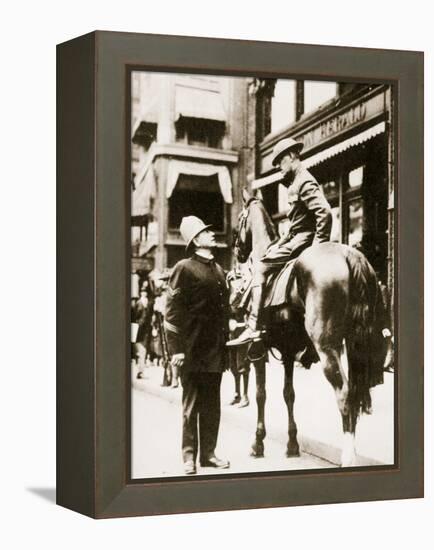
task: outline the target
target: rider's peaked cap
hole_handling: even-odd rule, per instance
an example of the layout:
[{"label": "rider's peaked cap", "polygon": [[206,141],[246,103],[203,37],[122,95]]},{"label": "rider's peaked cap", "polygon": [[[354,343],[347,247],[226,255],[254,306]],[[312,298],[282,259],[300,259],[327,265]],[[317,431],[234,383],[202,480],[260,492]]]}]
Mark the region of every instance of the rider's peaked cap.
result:
[{"label": "rider's peaked cap", "polygon": [[295,150],[300,153],[303,148],[304,144],[291,138],[285,138],[278,142],[275,146],[273,150],[272,159],[272,163],[274,167],[282,155],[288,151]]},{"label": "rider's peaked cap", "polygon": [[199,218],[195,216],[186,216],[188,217],[183,217],[180,226],[180,232],[183,239],[186,243],[186,252],[192,243],[193,239],[200,233],[205,230],[212,226],[211,225],[207,225]]}]

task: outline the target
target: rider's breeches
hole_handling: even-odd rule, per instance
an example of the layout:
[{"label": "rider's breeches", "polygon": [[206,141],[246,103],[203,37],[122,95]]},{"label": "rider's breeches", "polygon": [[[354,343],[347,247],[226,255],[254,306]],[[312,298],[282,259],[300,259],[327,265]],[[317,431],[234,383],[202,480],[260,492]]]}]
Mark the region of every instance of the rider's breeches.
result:
[{"label": "rider's breeches", "polygon": [[265,290],[265,284],[270,274],[274,272],[279,271],[292,259],[299,255],[304,249],[311,245],[314,237],[313,233],[302,233],[295,236],[287,242],[278,247],[270,247],[262,259],[253,266],[252,287],[251,308],[248,321],[248,325],[251,330],[257,330],[258,325],[263,306]]},{"label": "rider's breeches", "polygon": [[255,267],[252,279],[251,300],[251,306],[248,321],[248,325],[252,331],[257,331],[259,320],[263,306],[266,282],[269,275],[273,272],[281,269],[283,265],[270,264],[260,261]]},{"label": "rider's breeches", "polygon": [[312,244],[314,237],[314,233],[303,232],[294,236],[289,240],[278,247],[271,246],[260,261],[256,263],[253,268],[253,273],[252,286],[264,284],[271,273],[281,270],[289,261],[296,257],[306,248]]},{"label": "rider's breeches", "polygon": [[270,263],[266,263],[263,261],[259,261],[255,267],[252,279],[252,287],[259,286],[265,283],[269,275],[273,272],[277,271],[283,267],[286,262],[278,264]]}]

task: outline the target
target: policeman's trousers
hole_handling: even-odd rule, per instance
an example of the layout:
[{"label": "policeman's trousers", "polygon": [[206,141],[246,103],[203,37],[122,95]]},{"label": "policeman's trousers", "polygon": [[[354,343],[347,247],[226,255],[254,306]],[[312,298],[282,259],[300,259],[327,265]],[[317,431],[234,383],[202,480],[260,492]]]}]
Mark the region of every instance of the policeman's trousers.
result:
[{"label": "policeman's trousers", "polygon": [[221,373],[211,373],[203,372],[183,373],[181,368],[181,379],[183,390],[182,400],[183,414],[182,453],[184,462],[191,460],[196,461],[199,451],[201,462],[213,456],[217,442],[220,419],[220,397]]}]

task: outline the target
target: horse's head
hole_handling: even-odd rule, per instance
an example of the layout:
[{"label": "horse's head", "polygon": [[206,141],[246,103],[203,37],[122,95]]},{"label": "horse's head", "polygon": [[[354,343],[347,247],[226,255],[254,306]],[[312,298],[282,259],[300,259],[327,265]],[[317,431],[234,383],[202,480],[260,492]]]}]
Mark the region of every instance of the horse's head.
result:
[{"label": "horse's head", "polygon": [[238,261],[242,263],[246,262],[252,249],[252,237],[249,219],[249,212],[248,207],[244,206],[239,216],[238,221],[238,227],[237,231],[234,245],[234,249],[235,255]]},{"label": "horse's head", "polygon": [[238,217],[238,228],[235,240],[234,249],[237,260],[242,263],[246,262],[252,250],[252,236],[250,214],[250,206],[253,201],[257,199],[247,191],[244,187],[242,191],[243,204],[243,208]]},{"label": "horse's head", "polygon": [[254,246],[260,257],[276,235],[274,225],[266,211],[261,200],[257,197],[251,195],[244,188],[242,194],[243,198],[243,208],[238,219],[238,226],[234,246],[234,250],[237,260],[242,263],[246,262]]}]

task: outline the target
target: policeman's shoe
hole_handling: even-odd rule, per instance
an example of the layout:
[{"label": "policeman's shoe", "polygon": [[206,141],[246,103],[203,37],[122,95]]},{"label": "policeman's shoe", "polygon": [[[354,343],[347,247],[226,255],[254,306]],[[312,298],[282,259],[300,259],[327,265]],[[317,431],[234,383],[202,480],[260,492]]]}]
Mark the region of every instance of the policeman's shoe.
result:
[{"label": "policeman's shoe", "polygon": [[261,340],[261,331],[257,330],[254,330],[248,327],[236,338],[227,342],[226,341],[226,346],[230,347],[235,346],[239,346],[250,342],[257,341]]},{"label": "policeman's shoe", "polygon": [[200,465],[203,467],[211,467],[221,469],[226,469],[230,467],[230,463],[226,460],[220,459],[214,455],[205,460],[201,460]]},{"label": "policeman's shoe", "polygon": [[184,473],[187,475],[191,475],[196,474],[196,468],[195,464],[193,460],[189,460],[184,463]]}]

